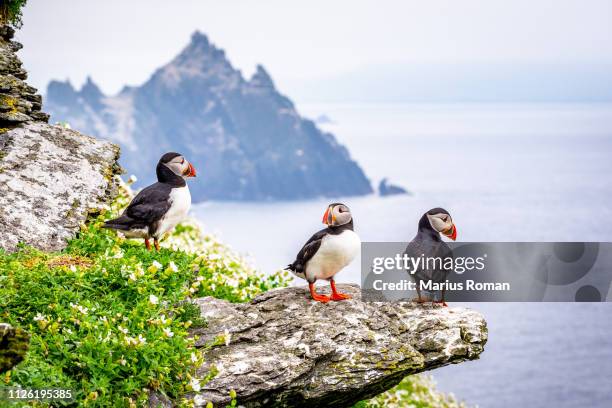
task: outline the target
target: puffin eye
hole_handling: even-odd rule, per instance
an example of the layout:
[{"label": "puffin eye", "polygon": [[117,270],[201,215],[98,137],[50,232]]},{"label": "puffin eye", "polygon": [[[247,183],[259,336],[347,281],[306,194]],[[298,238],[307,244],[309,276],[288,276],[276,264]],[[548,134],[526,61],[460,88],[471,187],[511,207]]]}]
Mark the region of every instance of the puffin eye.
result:
[{"label": "puffin eye", "polygon": [[339,213],[343,213],[344,212],[343,208],[340,207],[338,210]]}]

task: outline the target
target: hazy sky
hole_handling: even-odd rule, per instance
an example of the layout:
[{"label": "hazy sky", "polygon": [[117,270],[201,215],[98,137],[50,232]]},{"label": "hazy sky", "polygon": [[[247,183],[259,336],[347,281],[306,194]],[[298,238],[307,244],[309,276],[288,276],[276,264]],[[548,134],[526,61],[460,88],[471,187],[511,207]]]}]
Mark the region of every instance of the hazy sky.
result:
[{"label": "hazy sky", "polygon": [[26,45],[20,53],[33,85],[44,91],[50,79],[69,79],[78,87],[90,74],[106,93],[116,93],[124,84],[135,85],[143,83],[155,69],[170,60],[189,40],[191,33],[197,29],[205,32],[214,43],[224,49],[233,64],[247,75],[252,74],[256,63],[262,63],[287,95],[306,80],[336,76],[370,66],[439,62],[564,63],[612,64],[612,0],[481,0],[359,1],[355,0],[261,1],[232,0],[214,1],[192,0],[171,1],[145,0],[29,0],[24,13],[24,26],[16,37]]}]

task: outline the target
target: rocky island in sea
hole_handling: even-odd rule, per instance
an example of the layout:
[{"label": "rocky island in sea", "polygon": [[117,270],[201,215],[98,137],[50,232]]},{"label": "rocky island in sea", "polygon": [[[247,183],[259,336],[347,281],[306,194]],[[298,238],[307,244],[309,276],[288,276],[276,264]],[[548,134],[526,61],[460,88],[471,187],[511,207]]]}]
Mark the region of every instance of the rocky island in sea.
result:
[{"label": "rocky island in sea", "polygon": [[332,134],[320,130],[314,122],[300,116],[291,100],[277,91],[269,73],[260,65],[249,80],[231,65],[223,50],[212,44],[204,34],[195,31],[189,44],[172,61],[160,68],[142,86],[125,88],[116,96],[105,96],[90,78],[79,91],[68,82],[53,81],[48,85],[45,107],[53,122],[68,122],[74,129],[115,142],[122,147],[121,165],[131,174],[137,175],[143,186],[152,181],[154,175],[149,170],[163,152],[178,151],[188,156],[202,172],[201,178],[192,187],[193,200],[287,200],[369,194],[373,190],[364,172]]}]

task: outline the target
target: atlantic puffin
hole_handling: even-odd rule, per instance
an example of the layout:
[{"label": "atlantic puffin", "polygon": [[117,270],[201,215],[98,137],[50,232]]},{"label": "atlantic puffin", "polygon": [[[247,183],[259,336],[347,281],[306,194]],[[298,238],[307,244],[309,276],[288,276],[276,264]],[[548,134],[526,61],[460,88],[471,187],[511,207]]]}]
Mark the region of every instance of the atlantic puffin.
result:
[{"label": "atlantic puffin", "polygon": [[[322,222],[328,226],[314,234],[306,243],[299,252],[294,262],[288,265],[286,269],[308,282],[311,296],[316,301],[325,303],[331,300],[336,301],[349,299],[350,295],[339,293],[335,285],[334,276],[351,262],[359,252],[361,241],[353,229],[353,220],[350,210],[344,203],[331,203],[324,213]],[[316,294],[315,284],[317,279],[329,280],[332,292],[331,296]]]},{"label": "atlantic puffin", "polygon": [[[404,253],[410,257],[423,259],[416,271],[409,271],[416,284],[417,296],[418,294],[417,303],[423,303],[420,289],[421,281],[439,283],[445,282],[450,272],[450,270],[444,268],[444,260],[453,257],[452,249],[442,240],[440,233],[454,241],[457,237],[457,229],[449,212],[442,208],[433,208],[425,213],[421,218],[418,225],[418,231],[415,237],[408,245]],[[434,298],[432,302],[441,304],[447,306],[445,299],[445,288],[441,292],[441,299],[437,302]],[[442,260],[435,262],[426,262],[427,258]]]},{"label": "atlantic puffin", "polygon": [[191,195],[186,182],[187,178],[196,176],[195,168],[180,153],[168,152],[161,157],[156,168],[157,182],[145,188],[136,195],[120,217],[106,222],[103,227],[121,231],[127,238],[143,238],[147,249],[152,249],[149,240],[153,237],[155,249],[159,251],[159,241],[165,233],[173,229],[187,214],[191,205]]}]

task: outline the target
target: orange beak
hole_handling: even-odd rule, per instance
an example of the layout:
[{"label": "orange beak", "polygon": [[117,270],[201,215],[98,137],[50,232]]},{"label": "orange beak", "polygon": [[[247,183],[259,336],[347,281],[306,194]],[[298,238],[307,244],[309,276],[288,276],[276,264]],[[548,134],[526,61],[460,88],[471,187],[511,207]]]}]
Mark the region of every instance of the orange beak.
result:
[{"label": "orange beak", "polygon": [[443,232],[444,235],[450,239],[454,241],[456,240],[457,236],[457,229],[455,225],[453,224],[449,229]]},{"label": "orange beak", "polygon": [[192,164],[190,163],[189,162],[188,173],[185,175],[188,177],[196,177],[196,171]]},{"label": "orange beak", "polygon": [[330,208],[332,207],[328,207],[323,216],[322,223],[328,225],[330,225],[332,221],[330,215]]}]

